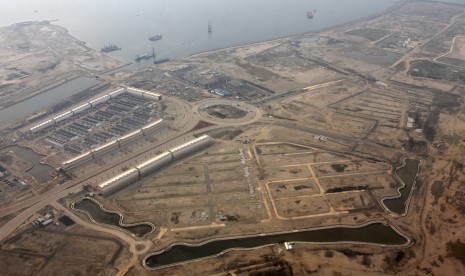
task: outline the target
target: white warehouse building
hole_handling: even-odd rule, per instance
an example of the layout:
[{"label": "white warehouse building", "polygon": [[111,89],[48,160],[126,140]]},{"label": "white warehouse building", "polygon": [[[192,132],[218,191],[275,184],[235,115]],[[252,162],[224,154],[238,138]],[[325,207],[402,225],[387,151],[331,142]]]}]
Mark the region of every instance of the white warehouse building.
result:
[{"label": "white warehouse building", "polygon": [[66,161],[62,163],[63,168],[68,170],[73,168],[93,159],[103,155],[116,149],[120,148],[129,143],[152,133],[157,130],[161,129],[164,125],[164,120],[160,119],[142,128],[130,133],[115,140],[109,142],[94,149],[84,153],[71,159]]},{"label": "white warehouse building", "polygon": [[139,171],[140,176],[145,176],[151,173],[152,172],[157,170],[169,164],[173,161],[172,153],[170,152],[165,152],[161,154],[141,164],[140,164],[136,167]]},{"label": "white warehouse building", "polygon": [[211,143],[211,139],[209,135],[204,135],[200,136],[200,137],[190,141],[177,147],[173,148],[169,150],[172,154],[174,160],[180,159],[192,153],[204,148],[205,147]]},{"label": "white warehouse building", "polygon": [[98,185],[98,189],[99,189],[101,194],[104,195],[110,194],[115,192],[126,186],[130,183],[137,181],[139,178],[139,173],[137,169],[136,168],[132,168]]},{"label": "white warehouse building", "polygon": [[168,165],[174,161],[203,149],[212,143],[211,137],[207,135],[202,135],[202,136],[172,149],[157,156],[138,165],[137,166],[102,183],[97,185],[98,192],[104,196],[111,194],[135,182],[141,178],[163,167]]},{"label": "white warehouse building", "polygon": [[119,89],[99,97],[91,101],[74,108],[58,115],[48,120],[38,124],[30,128],[29,131],[34,134],[48,127],[58,124],[58,123],[83,112],[107,101],[115,98],[122,94],[127,93],[135,96],[141,98],[148,99],[154,101],[162,101],[162,95],[147,91],[134,88],[128,87],[126,88],[121,88]]}]

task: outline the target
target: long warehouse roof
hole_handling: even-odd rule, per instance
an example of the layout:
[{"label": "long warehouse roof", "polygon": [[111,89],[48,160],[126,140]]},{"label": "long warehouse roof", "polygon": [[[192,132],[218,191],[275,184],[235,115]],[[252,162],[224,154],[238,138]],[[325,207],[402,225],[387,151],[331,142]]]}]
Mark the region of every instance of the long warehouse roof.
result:
[{"label": "long warehouse roof", "polygon": [[191,145],[199,142],[205,140],[209,140],[211,136],[205,135],[200,136],[200,137],[183,144],[169,150],[172,151],[176,151],[181,150]]},{"label": "long warehouse roof", "polygon": [[112,178],[104,182],[99,184],[98,187],[102,189],[103,189],[106,187],[111,185],[115,182],[133,173],[139,171],[135,168],[132,168],[120,174],[119,174]]}]

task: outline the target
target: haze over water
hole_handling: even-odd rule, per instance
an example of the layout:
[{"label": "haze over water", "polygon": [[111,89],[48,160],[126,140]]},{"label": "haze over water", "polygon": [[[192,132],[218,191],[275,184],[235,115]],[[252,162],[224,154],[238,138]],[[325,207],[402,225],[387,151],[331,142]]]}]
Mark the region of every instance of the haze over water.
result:
[{"label": "haze over water", "polygon": [[[0,2],[0,26],[8,25],[19,22],[34,20],[49,20],[58,19],[57,24],[68,29],[71,35],[87,43],[89,47],[98,50],[105,44],[114,43],[123,49],[109,54],[126,62],[132,62],[137,54],[151,53],[154,46],[158,58],[178,58],[205,51],[268,40],[291,35],[314,31],[340,24],[381,12],[392,6],[398,0],[141,0],[135,1],[111,0],[79,0],[75,1],[37,0],[17,0]],[[147,38],[156,34],[163,34],[162,41],[152,42]],[[316,10],[314,19],[308,19],[305,12]],[[209,21],[213,22],[213,33],[208,35],[207,26]]]}]

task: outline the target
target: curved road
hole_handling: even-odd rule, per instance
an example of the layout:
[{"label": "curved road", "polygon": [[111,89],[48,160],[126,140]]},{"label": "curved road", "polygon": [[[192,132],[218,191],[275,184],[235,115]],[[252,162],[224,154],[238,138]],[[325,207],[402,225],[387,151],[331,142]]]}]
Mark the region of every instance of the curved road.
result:
[{"label": "curved road", "polygon": [[[130,160],[143,156],[147,151],[157,149],[164,150],[168,143],[171,144],[174,142],[181,143],[187,139],[191,139],[192,135],[191,131],[202,118],[194,109],[192,105],[181,100],[168,97],[166,97],[167,101],[176,105],[179,109],[174,110],[178,114],[182,114],[173,123],[172,127],[176,128],[177,132],[167,136],[162,140],[148,146],[143,147],[132,153],[124,157],[124,159],[120,159],[97,168],[76,179],[56,187],[42,194],[16,204],[3,208],[0,212],[0,218],[13,213],[24,210],[0,228],[0,242],[7,237],[16,229],[24,224],[24,222],[38,211],[48,205],[53,205],[55,202],[71,193],[82,191],[83,186],[87,184],[90,179],[99,176],[112,169]],[[249,124],[250,120],[246,122],[229,122],[223,124],[228,126],[235,125],[242,125]],[[221,128],[224,127],[221,122],[215,121],[217,125],[209,127],[209,129]],[[260,112],[257,112],[252,121],[258,120]],[[168,148],[172,148],[169,144]]]}]

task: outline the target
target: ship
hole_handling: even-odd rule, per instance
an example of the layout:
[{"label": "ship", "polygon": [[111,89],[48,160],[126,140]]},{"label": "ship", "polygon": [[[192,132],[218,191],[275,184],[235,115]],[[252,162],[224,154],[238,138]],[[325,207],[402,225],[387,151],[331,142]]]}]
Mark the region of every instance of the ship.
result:
[{"label": "ship", "polygon": [[157,41],[162,39],[162,34],[158,34],[153,36],[152,36],[148,38],[150,41]]},{"label": "ship", "polygon": [[150,55],[150,53],[143,54],[141,55],[137,55],[135,59],[135,61],[140,62],[142,60],[153,58],[155,58],[156,55],[155,54],[154,48],[153,47],[153,51]]},{"label": "ship", "polygon": [[208,23],[208,33],[212,33],[212,25],[210,21]]},{"label": "ship", "polygon": [[122,49],[118,47],[114,44],[107,44],[109,45],[105,45],[103,46],[105,47],[101,48],[101,52],[110,52],[118,50],[120,50]]},{"label": "ship", "polygon": [[152,54],[146,53],[148,54],[137,55],[135,59],[135,61],[139,61],[151,58],[154,56]]},{"label": "ship", "polygon": [[312,11],[308,11],[307,14],[307,18],[313,18],[314,17],[314,13]]},{"label": "ship", "polygon": [[158,64],[166,62],[170,61],[169,60],[168,58],[164,58],[162,59],[156,60],[155,59],[154,64]]}]

